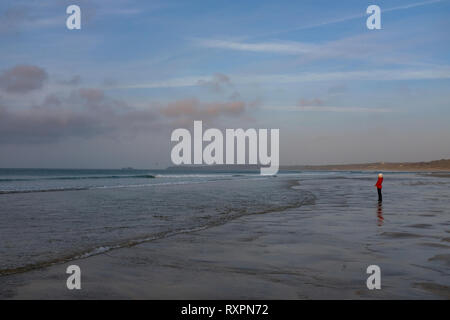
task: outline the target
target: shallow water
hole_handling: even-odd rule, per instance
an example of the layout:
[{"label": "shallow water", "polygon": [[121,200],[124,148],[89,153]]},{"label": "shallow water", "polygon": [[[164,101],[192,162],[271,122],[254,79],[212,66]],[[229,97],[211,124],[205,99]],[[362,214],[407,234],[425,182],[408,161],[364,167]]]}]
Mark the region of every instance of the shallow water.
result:
[{"label": "shallow water", "polygon": [[88,172],[79,170],[72,172],[32,172],[15,173],[0,178],[0,246],[0,275],[25,271],[55,263],[105,252],[111,249],[129,246],[179,233],[202,229],[217,225],[246,214],[262,213],[299,206],[308,199],[307,193],[291,188],[292,178],[272,178],[251,174],[163,174],[155,172],[116,172],[104,171]]}]

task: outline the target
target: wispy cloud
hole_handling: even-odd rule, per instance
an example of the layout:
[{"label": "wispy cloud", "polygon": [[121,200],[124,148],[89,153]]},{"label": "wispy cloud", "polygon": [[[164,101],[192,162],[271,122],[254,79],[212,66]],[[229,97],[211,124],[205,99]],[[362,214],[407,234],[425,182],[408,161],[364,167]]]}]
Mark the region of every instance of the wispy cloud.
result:
[{"label": "wispy cloud", "polygon": [[225,102],[203,103],[196,99],[183,99],[169,104],[160,109],[161,114],[170,118],[188,118],[189,120],[194,119],[206,119],[223,115],[228,116],[240,116],[245,112],[246,104],[242,101]]},{"label": "wispy cloud", "polygon": [[[262,84],[285,83],[315,82],[318,81],[328,81],[361,80],[365,81],[382,80],[388,81],[397,80],[422,80],[445,79],[450,79],[450,66],[443,66],[438,68],[418,69],[398,69],[354,71],[324,72],[313,72],[294,74],[280,74],[258,75],[228,75],[235,85]],[[207,76],[192,76],[188,77],[176,78],[162,81],[117,86],[113,89],[165,88],[197,86],[204,81],[210,81],[211,77]]]},{"label": "wispy cloud", "polygon": [[396,32],[390,32],[389,34],[383,33],[363,33],[321,43],[308,43],[296,41],[275,41],[253,42],[245,42],[234,40],[200,39],[195,39],[194,43],[202,47],[254,53],[261,53],[287,55],[291,55],[298,59],[296,61],[305,63],[320,60],[343,59],[355,60],[378,64],[382,61],[391,65],[425,66],[426,64],[415,55],[413,50],[407,50],[419,43],[424,43],[426,39],[417,39],[413,40],[403,34]]},{"label": "wispy cloud", "polygon": [[[269,33],[260,34],[253,37],[253,38],[270,36],[279,34],[308,29],[320,27],[353,20],[355,19],[359,19],[363,18],[367,16],[365,12],[364,13],[346,16],[341,18],[334,19],[316,23],[307,25],[300,26],[283,30],[274,31]],[[426,1],[418,2],[400,6],[388,8],[387,9],[381,8],[381,12],[389,12],[401,10],[406,10],[412,8],[423,6],[430,5],[437,3],[447,1],[445,0],[432,0],[430,1]]]},{"label": "wispy cloud", "polygon": [[415,7],[423,6],[432,4],[445,1],[447,0],[432,0],[430,1],[426,1],[413,3],[405,5],[394,7],[382,10],[383,12],[387,12],[401,10],[407,9]]},{"label": "wispy cloud", "polygon": [[238,42],[234,41],[216,40],[197,40],[196,42],[200,45],[204,47],[213,48],[218,48],[241,51],[262,52],[274,53],[295,54],[301,54],[308,53],[319,48],[315,45],[297,42],[272,42],[250,43]]},{"label": "wispy cloud", "polygon": [[273,53],[299,56],[317,59],[324,58],[334,58],[339,57],[358,58],[368,53],[375,54],[383,50],[384,46],[378,41],[374,41],[374,35],[363,34],[363,35],[354,36],[318,44],[314,44],[295,41],[282,41],[260,42],[244,42],[220,40],[202,39],[195,40],[197,44],[204,47],[231,50],[251,52]]},{"label": "wispy cloud", "polygon": [[380,108],[353,107],[347,107],[325,106],[318,106],[314,105],[312,106],[270,106],[262,107],[262,109],[269,110],[283,111],[296,112],[329,112],[350,113],[385,113],[392,112],[392,109]]},{"label": "wispy cloud", "polygon": [[220,73],[217,73],[213,75],[212,79],[207,81],[201,80],[197,81],[199,85],[204,86],[217,93],[222,91],[224,87],[231,87],[232,85],[231,81],[230,81],[229,77],[224,74]]}]

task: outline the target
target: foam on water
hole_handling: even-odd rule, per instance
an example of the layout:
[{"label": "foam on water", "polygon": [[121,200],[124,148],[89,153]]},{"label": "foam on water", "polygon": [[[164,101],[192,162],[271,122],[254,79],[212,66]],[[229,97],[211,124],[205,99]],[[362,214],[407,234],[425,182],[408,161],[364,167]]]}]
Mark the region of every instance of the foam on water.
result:
[{"label": "foam on water", "polygon": [[[0,195],[0,254],[3,258],[0,262],[0,275],[12,274],[102,253],[115,249],[134,245],[182,233],[196,231],[222,224],[244,215],[259,214],[300,206],[313,198],[311,194],[289,188],[295,183],[289,178],[273,178],[242,174],[210,174],[194,175],[188,174],[167,178],[162,175],[145,183],[137,183],[137,179],[110,179],[80,180],[84,185],[75,187],[72,180],[57,180],[65,183],[59,188],[46,188],[45,184],[53,184],[55,180],[43,179],[40,185],[33,190],[28,186],[21,185]],[[24,181],[17,181],[11,184],[20,184]]]}]

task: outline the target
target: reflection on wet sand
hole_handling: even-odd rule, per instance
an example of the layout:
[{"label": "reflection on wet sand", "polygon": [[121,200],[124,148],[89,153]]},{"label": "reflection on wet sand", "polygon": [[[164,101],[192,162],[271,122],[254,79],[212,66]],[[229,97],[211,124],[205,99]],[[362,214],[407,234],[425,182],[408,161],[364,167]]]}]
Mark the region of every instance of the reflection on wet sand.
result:
[{"label": "reflection on wet sand", "polygon": [[378,225],[378,226],[382,226],[384,222],[383,211],[382,204],[383,203],[379,202],[377,208]]}]

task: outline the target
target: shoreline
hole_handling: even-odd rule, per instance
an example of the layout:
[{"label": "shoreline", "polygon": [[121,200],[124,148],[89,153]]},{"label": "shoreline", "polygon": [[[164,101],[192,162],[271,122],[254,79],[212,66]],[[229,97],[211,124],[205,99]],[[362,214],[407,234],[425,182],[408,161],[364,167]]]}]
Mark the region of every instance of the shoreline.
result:
[{"label": "shoreline", "polygon": [[[279,171],[361,171],[366,172],[379,171],[402,172],[420,173],[435,172],[450,172],[450,159],[443,159],[424,162],[384,162],[362,163],[337,164],[315,165],[279,165]],[[231,170],[256,171],[260,170],[260,165],[225,165],[195,166],[181,165],[166,168],[166,170],[200,172],[206,173],[211,172],[227,172]]]},{"label": "shoreline", "polygon": [[[203,230],[140,244],[132,247],[116,249],[109,252],[43,268],[20,274],[8,275],[0,278],[0,283],[7,282],[0,287],[4,288],[11,284],[16,286],[8,292],[0,290],[0,298],[13,299],[32,299],[36,298],[51,299],[279,299],[342,298],[342,292],[336,283],[345,283],[337,279],[320,281],[320,273],[313,268],[305,266],[297,268],[286,259],[294,254],[297,243],[288,241],[282,234],[293,235],[292,220],[297,220],[299,213],[297,209],[257,215],[241,217],[226,224]],[[74,264],[80,266],[82,274],[82,289],[71,291],[65,288],[67,276],[64,272],[68,266]],[[340,261],[329,262],[341,270]],[[326,259],[331,260],[338,257],[334,253]],[[352,294],[347,298],[358,298],[358,294]],[[303,249],[313,251],[309,244]],[[308,253],[304,259],[313,261]],[[320,263],[324,266],[324,261],[315,261],[314,264]],[[356,263],[354,267],[358,268],[363,267]],[[355,285],[350,281],[347,286]],[[302,220],[309,219],[305,215]],[[323,296],[326,288],[327,295]]]}]

